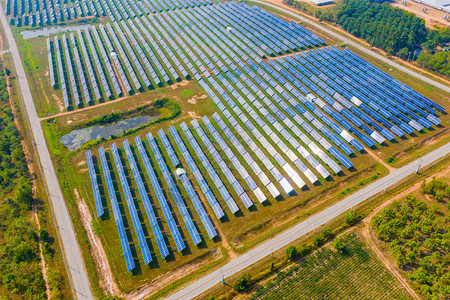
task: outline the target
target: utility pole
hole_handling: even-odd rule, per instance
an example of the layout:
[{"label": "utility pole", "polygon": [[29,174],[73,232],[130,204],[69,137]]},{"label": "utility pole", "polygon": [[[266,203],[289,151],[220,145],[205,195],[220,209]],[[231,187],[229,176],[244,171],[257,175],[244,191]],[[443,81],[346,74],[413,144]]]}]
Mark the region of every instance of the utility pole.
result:
[{"label": "utility pole", "polygon": [[226,284],[225,283],[224,277],[223,270],[221,267],[220,270],[222,280],[222,284]]}]

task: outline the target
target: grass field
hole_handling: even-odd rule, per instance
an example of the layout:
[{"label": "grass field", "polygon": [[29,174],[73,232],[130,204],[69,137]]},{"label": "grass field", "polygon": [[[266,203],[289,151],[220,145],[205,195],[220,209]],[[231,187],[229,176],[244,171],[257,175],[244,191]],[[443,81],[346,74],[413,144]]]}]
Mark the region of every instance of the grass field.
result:
[{"label": "grass field", "polygon": [[329,245],[322,248],[316,252],[296,262],[294,266],[280,272],[261,287],[257,287],[255,292],[250,295],[247,299],[346,299],[350,298],[363,299],[412,299],[395,279],[355,233],[350,233],[341,238],[345,244],[345,249],[342,254],[336,251]]}]

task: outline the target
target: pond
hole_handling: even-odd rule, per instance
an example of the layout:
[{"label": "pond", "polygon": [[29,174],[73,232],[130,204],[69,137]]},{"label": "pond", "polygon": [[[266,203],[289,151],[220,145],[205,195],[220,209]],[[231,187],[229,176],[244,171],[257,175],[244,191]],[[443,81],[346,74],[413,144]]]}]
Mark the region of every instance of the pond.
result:
[{"label": "pond", "polygon": [[160,115],[151,116],[146,115],[142,116],[139,116],[120,121],[110,125],[98,125],[87,128],[78,129],[74,130],[60,138],[60,142],[64,144],[69,151],[75,150],[81,147],[85,143],[92,140],[97,140],[103,138],[107,139],[114,135],[122,135],[123,131],[134,129],[147,124],[152,121],[156,120]]},{"label": "pond", "polygon": [[25,30],[21,32],[22,35],[24,40],[38,37],[43,36],[48,36],[59,33],[79,30],[83,30],[88,28],[92,25],[77,25],[75,26],[60,26],[48,28],[38,29],[40,30]]}]

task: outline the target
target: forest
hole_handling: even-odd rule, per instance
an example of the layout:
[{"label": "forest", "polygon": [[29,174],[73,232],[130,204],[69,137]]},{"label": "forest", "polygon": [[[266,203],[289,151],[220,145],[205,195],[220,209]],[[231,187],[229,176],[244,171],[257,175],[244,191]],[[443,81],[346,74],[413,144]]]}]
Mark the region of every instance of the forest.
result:
[{"label": "forest", "polygon": [[[356,37],[366,40],[371,46],[375,46],[386,51],[388,55],[394,55],[406,59],[417,60],[418,65],[450,77],[450,54],[446,51],[441,51],[441,45],[450,42],[450,28],[444,28],[426,29],[424,20],[414,15],[399,8],[395,8],[386,2],[381,4],[370,1],[360,0],[344,0],[337,4],[334,8],[326,10],[315,10],[314,15],[322,21],[324,20],[338,25]],[[301,1],[289,0],[286,3],[304,11],[307,10]],[[419,54],[416,50],[420,48],[424,49]]]},{"label": "forest", "polygon": [[450,188],[446,182],[442,180],[434,179],[428,183],[422,183],[419,196],[408,195],[404,201],[394,201],[392,205],[384,209],[372,219],[372,227],[377,237],[387,245],[398,266],[404,270],[418,292],[428,299],[448,299],[450,295],[450,200]]},{"label": "forest", "polygon": [[4,75],[2,71],[0,77],[0,270],[0,298],[8,299],[13,295],[22,299],[42,299],[46,298],[44,281],[39,264],[38,233],[31,217],[31,207],[33,199],[32,186],[18,130],[15,125],[12,112],[9,106]]}]

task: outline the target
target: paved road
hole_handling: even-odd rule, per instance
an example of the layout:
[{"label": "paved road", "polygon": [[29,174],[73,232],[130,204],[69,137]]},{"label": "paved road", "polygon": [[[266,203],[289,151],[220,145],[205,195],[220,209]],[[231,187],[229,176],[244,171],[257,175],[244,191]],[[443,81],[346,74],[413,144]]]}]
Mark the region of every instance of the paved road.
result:
[{"label": "paved road", "polygon": [[62,243],[66,261],[71,278],[71,282],[74,294],[79,299],[93,299],[88,279],[87,274],[79,247],[77,243],[73,227],[58,181],[50,156],[32,97],[19,52],[7,20],[1,5],[0,6],[0,17],[9,45],[22,97],[36,147],[42,168],[50,199],[59,232],[59,236]]},{"label": "paved road", "polygon": [[349,44],[358,49],[373,57],[386,63],[404,72],[438,88],[450,93],[450,86],[445,85],[435,81],[427,77],[421,75],[407,68],[392,61],[385,56],[378,54],[355,42],[307,18],[302,16],[297,13],[293,11],[274,4],[263,1],[257,0],[251,0],[254,2],[262,4],[280,11],[289,15],[321,30],[329,35],[333,36],[339,39],[347,44]]},{"label": "paved road", "polygon": [[309,233],[318,227],[332,220],[350,209],[389,187],[401,181],[410,175],[415,173],[419,166],[422,167],[433,163],[450,152],[450,143],[401,168],[378,180],[361,190],[353,194],[315,215],[280,234],[274,238],[265,242],[257,247],[242,255],[232,260],[221,268],[207,275],[167,298],[168,299],[189,299],[194,298],[216,285],[221,283],[223,275],[225,279],[246,268],[274,252],[290,244],[301,237]]}]

